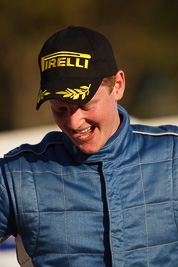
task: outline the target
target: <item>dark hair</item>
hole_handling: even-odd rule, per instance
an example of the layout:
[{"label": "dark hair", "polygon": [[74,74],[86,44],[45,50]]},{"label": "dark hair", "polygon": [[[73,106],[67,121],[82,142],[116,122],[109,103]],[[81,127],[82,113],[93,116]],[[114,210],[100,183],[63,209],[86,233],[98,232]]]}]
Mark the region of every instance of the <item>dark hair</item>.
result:
[{"label": "dark hair", "polygon": [[114,87],[115,83],[115,75],[112,76],[108,77],[107,77],[103,79],[102,84],[103,85],[107,85],[109,89],[109,93],[110,95]]}]

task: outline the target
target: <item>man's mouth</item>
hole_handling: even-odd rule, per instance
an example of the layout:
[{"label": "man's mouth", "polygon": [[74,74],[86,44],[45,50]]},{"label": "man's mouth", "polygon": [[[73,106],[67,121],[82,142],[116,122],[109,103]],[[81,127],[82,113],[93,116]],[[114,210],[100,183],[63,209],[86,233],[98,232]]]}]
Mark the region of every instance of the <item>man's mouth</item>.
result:
[{"label": "man's mouth", "polygon": [[91,126],[87,128],[82,130],[78,130],[74,131],[79,135],[79,138],[85,138],[89,137],[92,133],[95,127]]}]

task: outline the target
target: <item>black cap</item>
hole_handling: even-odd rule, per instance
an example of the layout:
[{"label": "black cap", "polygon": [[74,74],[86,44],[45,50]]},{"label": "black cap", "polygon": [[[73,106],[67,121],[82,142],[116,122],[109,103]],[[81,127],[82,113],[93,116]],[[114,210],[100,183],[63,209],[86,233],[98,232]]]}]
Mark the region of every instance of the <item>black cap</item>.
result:
[{"label": "black cap", "polygon": [[45,43],[39,55],[39,63],[41,74],[41,85],[38,97],[37,110],[44,101],[51,99],[57,99],[78,105],[83,105],[89,101],[94,95],[102,82],[103,78],[111,76],[116,74],[118,70],[111,45],[107,39],[98,32],[82,27],[71,26],[66,29],[60,31],[51,36]]}]

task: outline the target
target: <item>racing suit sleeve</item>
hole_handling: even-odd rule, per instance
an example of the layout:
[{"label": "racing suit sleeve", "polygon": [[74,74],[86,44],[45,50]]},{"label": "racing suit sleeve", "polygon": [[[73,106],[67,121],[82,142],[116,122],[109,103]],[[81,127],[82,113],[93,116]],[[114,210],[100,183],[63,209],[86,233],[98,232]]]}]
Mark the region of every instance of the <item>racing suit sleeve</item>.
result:
[{"label": "racing suit sleeve", "polygon": [[3,159],[0,159],[0,243],[1,243],[6,240],[9,236],[13,234],[13,217],[14,219],[12,205],[10,199],[10,195],[8,191],[8,187],[7,185],[6,178],[3,166]]}]

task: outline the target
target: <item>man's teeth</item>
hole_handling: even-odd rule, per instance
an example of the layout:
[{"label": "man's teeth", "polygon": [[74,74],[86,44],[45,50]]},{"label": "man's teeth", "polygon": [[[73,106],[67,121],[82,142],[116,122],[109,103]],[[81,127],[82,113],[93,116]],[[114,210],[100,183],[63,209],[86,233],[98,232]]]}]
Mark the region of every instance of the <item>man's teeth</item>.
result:
[{"label": "man's teeth", "polygon": [[86,132],[90,130],[92,128],[90,127],[89,127],[85,129],[80,131],[78,130],[76,130],[77,133],[81,133],[81,134]]}]

